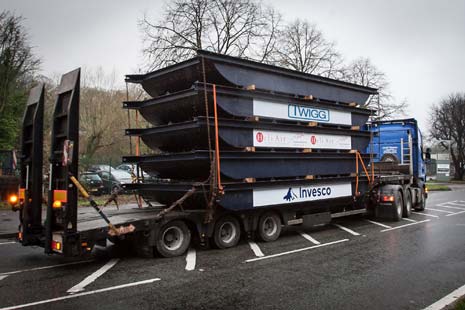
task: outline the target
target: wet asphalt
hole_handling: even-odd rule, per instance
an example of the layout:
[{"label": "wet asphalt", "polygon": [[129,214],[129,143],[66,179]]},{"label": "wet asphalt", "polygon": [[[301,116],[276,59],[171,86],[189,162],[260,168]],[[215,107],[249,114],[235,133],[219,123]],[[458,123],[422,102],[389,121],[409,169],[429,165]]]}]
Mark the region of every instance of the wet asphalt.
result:
[{"label": "wet asphalt", "polygon": [[[155,258],[140,258],[130,253],[123,255],[115,252],[113,247],[98,250],[92,262],[65,260],[56,256],[45,256],[41,248],[23,247],[7,239],[0,240],[0,310],[9,307],[24,308],[24,304],[33,303],[25,309],[260,309],[422,309],[465,284],[465,211],[465,190],[459,187],[454,192],[431,192],[426,211],[399,222],[378,221],[374,224],[359,216],[341,219],[336,222],[351,231],[331,225],[302,231],[313,238],[313,242],[303,237],[299,228],[289,229],[274,243],[256,243],[264,256],[260,261],[245,239],[237,247],[227,250],[196,250],[195,268],[190,271],[186,271],[186,256],[171,259]],[[112,259],[118,259],[113,267],[85,286],[83,293],[72,295],[66,292],[106,264]],[[379,223],[396,229],[389,229]]]}]

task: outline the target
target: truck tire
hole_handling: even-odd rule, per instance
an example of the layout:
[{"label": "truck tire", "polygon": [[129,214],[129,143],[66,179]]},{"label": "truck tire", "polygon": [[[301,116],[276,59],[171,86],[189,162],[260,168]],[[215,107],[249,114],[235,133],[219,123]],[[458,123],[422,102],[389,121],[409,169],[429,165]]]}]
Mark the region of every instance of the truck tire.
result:
[{"label": "truck tire", "polygon": [[391,220],[396,221],[400,221],[402,217],[403,211],[403,202],[402,195],[400,191],[397,191],[394,195],[395,198],[394,199],[393,206],[391,214]]},{"label": "truck tire", "polygon": [[403,217],[407,218],[410,217],[412,210],[412,199],[410,190],[406,190],[404,198],[403,209]]},{"label": "truck tire", "polygon": [[221,249],[230,248],[236,246],[240,239],[240,233],[241,233],[239,221],[235,218],[231,216],[224,216],[216,222],[213,234],[213,239],[214,243],[217,247]]},{"label": "truck tire", "polygon": [[259,217],[257,235],[260,240],[266,242],[274,241],[279,238],[281,231],[282,227],[280,217],[274,212],[266,212]]},{"label": "truck tire", "polygon": [[424,211],[426,207],[426,199],[425,194],[423,188],[421,191],[421,201],[416,205],[415,210],[420,211]]},{"label": "truck tire", "polygon": [[179,220],[175,220],[164,225],[160,230],[157,239],[156,244],[156,248],[159,254],[164,257],[173,257],[182,255],[188,249],[191,239],[191,234],[189,229],[183,221]]}]

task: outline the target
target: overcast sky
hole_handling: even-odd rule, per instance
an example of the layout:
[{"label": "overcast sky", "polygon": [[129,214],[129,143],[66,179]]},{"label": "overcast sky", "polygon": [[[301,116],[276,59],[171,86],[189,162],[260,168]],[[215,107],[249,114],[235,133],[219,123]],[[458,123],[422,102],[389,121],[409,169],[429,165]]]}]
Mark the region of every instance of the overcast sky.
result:
[{"label": "overcast sky", "polygon": [[[370,58],[374,64],[386,73],[391,85],[391,91],[398,100],[406,99],[410,105],[408,117],[417,117],[423,130],[427,130],[429,106],[452,92],[465,92],[465,0],[436,1],[416,0],[327,0],[263,0],[279,10],[288,21],[297,18],[306,19],[318,25],[328,39],[335,41],[338,49],[348,61],[361,56]],[[80,66],[92,68],[101,66],[106,72],[115,71],[121,83],[125,74],[137,72],[142,60],[140,52],[142,40],[137,23],[146,11],[152,16],[161,16],[162,0],[134,0],[130,1],[104,0],[55,1],[51,0],[0,0],[0,8],[10,10],[23,16],[37,55],[41,57],[43,74],[50,76],[61,74]]]}]

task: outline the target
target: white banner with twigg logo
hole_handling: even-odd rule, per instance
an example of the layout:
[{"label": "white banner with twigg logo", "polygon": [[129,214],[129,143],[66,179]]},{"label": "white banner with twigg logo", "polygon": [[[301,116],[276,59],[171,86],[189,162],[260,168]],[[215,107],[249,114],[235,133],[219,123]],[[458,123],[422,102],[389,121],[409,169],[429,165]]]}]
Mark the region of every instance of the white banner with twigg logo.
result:
[{"label": "white banner with twigg logo", "polygon": [[296,186],[288,187],[288,186],[258,189],[253,189],[253,206],[256,207],[281,204],[288,204],[336,198],[352,196],[352,187],[351,183],[342,183],[338,184],[331,184],[307,185]]},{"label": "white banner with twigg logo", "polygon": [[350,112],[345,112],[332,109],[317,108],[315,107],[292,104],[263,101],[254,99],[253,102],[253,115],[255,116],[289,120],[304,121],[310,122],[311,121],[335,124],[348,125],[352,125],[352,118]]},{"label": "white banner with twigg logo", "polygon": [[351,150],[351,136],[320,134],[276,131],[260,130],[253,130],[253,146],[258,147],[283,148],[306,148],[329,149]]}]

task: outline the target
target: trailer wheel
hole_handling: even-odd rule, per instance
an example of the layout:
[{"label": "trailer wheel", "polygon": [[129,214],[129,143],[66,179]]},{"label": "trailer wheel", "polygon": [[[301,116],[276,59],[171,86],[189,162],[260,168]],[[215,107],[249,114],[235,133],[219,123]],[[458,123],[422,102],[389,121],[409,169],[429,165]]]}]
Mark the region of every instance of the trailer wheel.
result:
[{"label": "trailer wheel", "polygon": [[410,190],[406,190],[405,195],[403,207],[403,212],[402,216],[407,218],[411,215],[412,209],[412,199]]},{"label": "trailer wheel", "polygon": [[218,248],[223,249],[232,247],[236,246],[239,241],[240,237],[240,225],[237,219],[231,216],[226,216],[219,219],[215,225],[213,236],[213,240],[215,244]]},{"label": "trailer wheel", "polygon": [[424,190],[422,190],[421,199],[421,201],[416,205],[415,209],[419,211],[424,211],[426,207],[426,199],[425,195]]},{"label": "trailer wheel", "polygon": [[179,220],[175,220],[164,225],[160,230],[157,239],[156,244],[156,248],[159,254],[165,257],[173,257],[181,255],[188,249],[191,239],[191,235],[190,231],[187,226],[184,222]]},{"label": "trailer wheel", "polygon": [[267,212],[260,216],[258,224],[258,229],[257,234],[260,240],[266,242],[275,241],[280,235],[282,227],[281,225],[281,221],[278,215],[274,212]]},{"label": "trailer wheel", "polygon": [[391,219],[394,221],[400,221],[402,217],[403,211],[403,202],[402,195],[400,191],[397,191],[394,195],[395,199],[394,200]]}]

